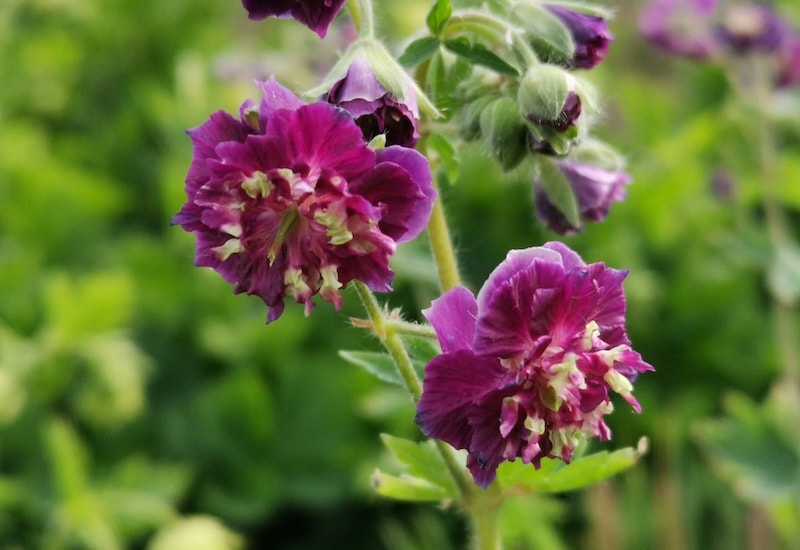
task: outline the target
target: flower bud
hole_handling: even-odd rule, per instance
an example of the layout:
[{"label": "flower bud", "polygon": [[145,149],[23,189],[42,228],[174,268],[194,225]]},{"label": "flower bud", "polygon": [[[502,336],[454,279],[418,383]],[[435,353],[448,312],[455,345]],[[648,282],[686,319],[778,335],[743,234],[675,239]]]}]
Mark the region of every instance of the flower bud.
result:
[{"label": "flower bud", "polygon": [[[415,91],[409,82],[404,87],[405,97],[401,98],[387,90],[371,67],[365,55],[357,55],[353,60],[345,76],[332,86],[326,97],[327,101],[343,108],[351,114],[364,134],[366,140],[371,140],[380,134],[385,135],[386,145],[399,145],[412,148],[418,139],[418,120],[419,116]],[[400,76],[410,80],[405,73]]]},{"label": "flower bud", "polygon": [[545,8],[558,18],[567,28],[572,36],[574,43],[574,52],[568,66],[572,68],[590,69],[605,59],[608,53],[609,43],[613,38],[608,29],[605,19],[597,16],[578,12],[560,6],[545,4]]},{"label": "flower bud", "polygon": [[465,106],[462,115],[463,119],[460,130],[462,138],[467,141],[473,141],[481,138],[481,128],[480,121],[482,112],[496,99],[489,91],[485,94],[476,98]]},{"label": "flower bud", "polygon": [[537,65],[530,68],[521,80],[517,99],[521,113],[529,121],[530,141],[532,150],[545,154],[566,155],[577,140],[579,133],[577,122],[583,108],[581,96],[577,92],[577,82],[565,69],[552,65]]},{"label": "flower bud", "polygon": [[521,115],[518,104],[512,98],[502,97],[489,104],[480,114],[480,129],[488,148],[498,161],[504,171],[510,170],[517,166],[523,159],[528,149],[528,132]]},{"label": "flower bud", "polygon": [[520,83],[518,94],[518,102],[521,113],[533,123],[563,132],[574,125],[581,112],[581,100],[574,90],[574,82],[566,71],[554,65],[537,65],[529,68]]}]

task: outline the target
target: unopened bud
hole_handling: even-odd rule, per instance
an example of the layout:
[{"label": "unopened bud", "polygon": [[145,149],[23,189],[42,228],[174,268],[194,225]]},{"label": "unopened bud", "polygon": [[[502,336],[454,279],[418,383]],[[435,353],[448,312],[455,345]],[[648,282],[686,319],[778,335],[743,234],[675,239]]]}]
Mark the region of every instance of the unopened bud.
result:
[{"label": "unopened bud", "polygon": [[480,128],[488,148],[497,159],[501,167],[506,171],[513,169],[521,162],[527,152],[529,139],[528,132],[521,115],[518,104],[512,98],[502,97],[493,102],[482,111],[480,118]]},{"label": "unopened bud", "polygon": [[518,103],[522,114],[530,123],[532,150],[542,153],[562,156],[567,154],[579,135],[577,123],[583,108],[581,97],[577,92],[577,82],[565,69],[552,65],[537,65],[529,69],[521,81],[518,93]]}]

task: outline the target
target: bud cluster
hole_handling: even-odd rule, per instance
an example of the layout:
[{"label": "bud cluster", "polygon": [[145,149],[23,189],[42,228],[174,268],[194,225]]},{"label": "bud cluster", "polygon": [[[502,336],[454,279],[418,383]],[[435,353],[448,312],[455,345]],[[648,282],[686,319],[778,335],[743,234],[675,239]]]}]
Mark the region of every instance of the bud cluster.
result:
[{"label": "bud cluster", "polygon": [[[581,230],[585,221],[600,221],[606,216],[610,202],[625,197],[623,184],[616,185],[613,193],[606,190],[608,176],[583,178],[577,187],[569,172],[550,171],[558,181],[540,185],[546,171],[539,168],[539,164],[553,162],[547,158],[554,157],[559,168],[577,165],[577,173],[596,175],[606,169],[597,164],[583,164],[572,158],[589,137],[592,120],[596,110],[595,92],[579,72],[594,67],[606,58],[612,37],[606,22],[607,13],[592,7],[540,2],[533,0],[515,0],[506,3],[506,8],[495,20],[503,21],[519,56],[504,58],[519,69],[517,74],[492,73],[482,68],[474,70],[471,78],[460,87],[463,108],[460,112],[461,136],[468,141],[481,141],[504,172],[528,164],[535,184],[538,217],[549,229],[563,234]],[[548,192],[572,195],[577,206],[573,214],[563,211],[563,201],[548,199]],[[613,171],[614,181],[628,183],[630,179],[618,166]],[[587,182],[603,189],[585,193]],[[606,147],[613,160],[615,165],[619,157],[610,147]],[[596,198],[589,205],[584,199],[590,194]],[[494,51],[503,51],[499,44]]]}]

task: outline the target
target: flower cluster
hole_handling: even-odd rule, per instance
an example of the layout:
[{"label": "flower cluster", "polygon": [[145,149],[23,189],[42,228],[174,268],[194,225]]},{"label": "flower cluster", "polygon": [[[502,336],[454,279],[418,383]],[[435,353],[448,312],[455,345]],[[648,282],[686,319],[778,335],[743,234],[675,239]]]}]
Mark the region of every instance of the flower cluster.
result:
[{"label": "flower cluster", "polygon": [[[593,92],[575,71],[594,68],[607,57],[613,36],[609,31],[607,21],[596,12],[584,12],[574,5],[544,4],[523,0],[515,4],[514,22],[524,29],[538,29],[547,25],[553,37],[566,32],[571,42],[569,52],[554,52],[552,42],[544,41],[534,32],[524,35],[538,58],[546,61],[528,65],[521,77],[498,78],[494,75],[484,77],[477,71],[469,85],[463,86],[466,106],[462,113],[463,137],[470,141],[482,138],[487,149],[505,171],[515,169],[526,160],[530,161],[537,217],[550,230],[563,234],[581,231],[585,222],[601,222],[608,213],[612,202],[625,198],[624,187],[632,180],[620,165],[611,170],[593,160],[579,159],[574,153],[589,137],[589,130],[596,107]],[[544,174],[536,167],[543,157],[555,158],[565,182],[562,186],[542,185],[542,179],[553,174]],[[558,194],[573,193],[577,205],[579,220],[568,220],[560,205],[547,194],[555,189]],[[509,97],[508,90],[516,93],[516,97]]]},{"label": "flower cluster", "polygon": [[477,484],[485,488],[494,480],[499,463],[519,458],[538,467],[543,457],[557,458],[569,462],[575,447],[583,437],[610,438],[610,430],[602,418],[614,409],[609,395],[613,390],[639,412],[641,408],[632,394],[632,384],[639,373],[653,369],[631,347],[624,328],[625,304],[622,282],[627,272],[610,269],[599,263],[586,265],[576,253],[560,243],[552,242],[540,247],[512,251],[490,276],[476,297],[466,288],[456,287],[437,299],[424,314],[435,330],[444,352],[426,365],[423,396],[419,403],[416,421],[427,436],[438,438],[469,452],[468,466]]},{"label": "flower cluster", "polygon": [[398,243],[415,238],[427,225],[435,195],[426,158],[410,148],[394,146],[375,151],[369,148],[357,123],[347,112],[323,101],[307,105],[273,79],[259,84],[264,94],[259,106],[249,100],[241,106],[239,119],[220,110],[201,126],[188,132],[194,144],[194,157],[186,179],[187,201],[172,222],[197,235],[196,265],[212,267],[235,286],[235,292],[260,296],[269,307],[268,322],[279,318],[284,308],[284,296],[304,304],[307,315],[313,306],[312,296],[317,294],[338,308],[342,301],[338,290],[354,279],[362,280],[374,291],[389,292],[393,273],[387,264]]},{"label": "flower cluster", "polygon": [[724,5],[716,0],[652,0],[642,11],[639,21],[639,30],[651,44],[671,54],[699,60],[730,56],[740,57],[752,54],[760,54],[771,58],[774,66],[774,84],[779,87],[790,87],[800,83],[800,33],[780,18],[773,8],[765,4],[746,2]]}]

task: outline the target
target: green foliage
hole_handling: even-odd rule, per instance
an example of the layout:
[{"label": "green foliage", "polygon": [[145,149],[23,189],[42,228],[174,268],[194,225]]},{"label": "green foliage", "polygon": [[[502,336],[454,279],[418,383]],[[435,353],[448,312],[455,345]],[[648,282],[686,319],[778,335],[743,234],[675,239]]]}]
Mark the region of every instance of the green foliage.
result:
[{"label": "green foliage", "polygon": [[[320,48],[317,36],[286,21],[270,20],[267,26],[247,21],[238,2],[163,0],[134,2],[0,1],[0,63],[6,76],[0,90],[0,475],[0,548],[200,548],[196,540],[240,547],[312,548],[344,541],[352,548],[446,548],[454,533],[432,526],[434,505],[415,512],[374,499],[368,480],[383,451],[374,432],[402,433],[387,444],[398,459],[378,475],[382,491],[438,501],[452,496],[452,486],[428,472],[430,443],[419,444],[409,399],[349,362],[376,368],[385,359],[346,319],[360,315],[355,296],[347,292],[341,313],[321,303],[308,319],[290,306],[279,322],[265,327],[265,307],[257,299],[236,295],[216,274],[192,267],[193,238],[168,223],[183,200],[183,179],[192,155],[185,129],[199,125],[217,108],[235,112],[243,98],[258,94],[251,81],[274,73],[295,90],[310,89],[341,47],[332,33],[328,48]],[[635,348],[658,369],[635,384],[643,415],[619,411],[610,417],[614,450],[580,458],[568,467],[547,460],[540,471],[514,463],[500,469],[501,484],[522,482],[527,491],[564,491],[579,482],[603,480],[635,463],[632,446],[642,434],[650,435],[651,451],[636,467],[606,481],[612,500],[599,518],[588,511],[586,494],[554,498],[537,493],[507,500],[501,513],[507,548],[579,547],[597,525],[620,525],[610,548],[647,548],[657,539],[676,548],[742,548],[748,538],[748,506],[763,506],[784,541],[798,541],[798,452],[783,409],[761,404],[779,369],[768,293],[797,299],[797,249],[772,250],[763,221],[753,114],[732,107],[733,90],[720,69],[671,60],[650,50],[634,32],[638,2],[617,2],[610,58],[591,72],[603,94],[599,130],[626,156],[633,179],[626,202],[613,205],[607,221],[565,241],[587,259],[627,270],[628,328]],[[445,198],[465,280],[475,291],[507,252],[557,238],[534,222],[531,180],[515,171],[505,175],[482,144],[463,146],[439,136],[422,142],[441,162],[440,192]],[[508,51],[446,33],[449,2],[377,2],[381,35],[396,41],[428,23],[434,35],[411,42],[401,60],[427,79],[427,91],[448,124],[459,106],[450,98],[474,63],[511,75],[520,73]],[[777,158],[773,180],[796,242],[800,200],[796,89],[782,94],[773,113],[783,153]],[[386,300],[414,316],[438,294],[434,270],[423,244],[403,244],[396,259],[396,292]],[[719,199],[709,191],[709,176],[721,166],[735,176],[734,196]],[[405,339],[419,372],[437,349],[426,339]],[[561,25],[546,27],[554,58],[568,52]],[[796,25],[800,20],[796,1],[779,3]],[[454,9],[484,2],[453,2]],[[299,517],[304,532],[291,531]]]}]

